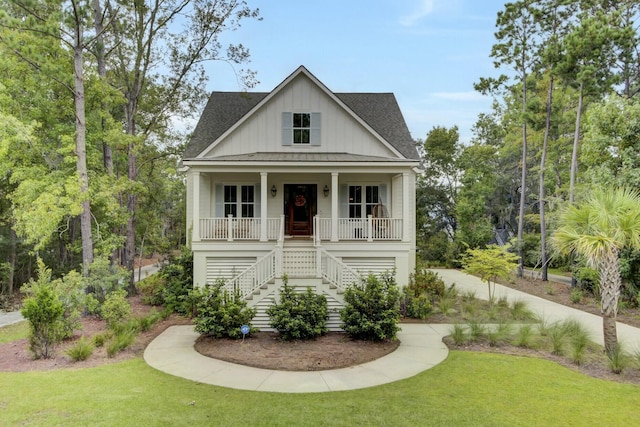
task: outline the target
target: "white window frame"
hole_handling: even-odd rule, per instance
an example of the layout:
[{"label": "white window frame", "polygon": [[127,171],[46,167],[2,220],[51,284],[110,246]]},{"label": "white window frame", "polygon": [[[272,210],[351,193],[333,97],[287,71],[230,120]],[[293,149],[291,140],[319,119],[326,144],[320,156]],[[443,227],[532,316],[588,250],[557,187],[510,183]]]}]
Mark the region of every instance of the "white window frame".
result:
[{"label": "white window frame", "polygon": [[[233,207],[236,213],[232,215],[237,218],[256,218],[256,186],[253,184],[223,184],[222,187],[223,195],[222,199],[223,207],[225,218],[229,213],[226,206]],[[227,188],[235,188],[235,201],[227,201]],[[252,194],[252,200],[244,200],[244,189],[248,190],[250,187]],[[245,211],[242,207],[246,207],[248,212],[250,206],[253,216],[245,215]],[[237,215],[239,211],[240,215]]]},{"label": "white window frame", "polygon": [[[311,141],[311,112],[293,112],[292,115],[292,124],[293,136],[292,145],[310,145]],[[297,118],[299,119],[300,123],[295,123],[298,121]],[[305,127],[305,121],[307,122]]]},{"label": "white window frame", "polygon": [[[373,214],[374,207],[380,203],[380,185],[364,184],[349,184],[347,187],[348,194],[347,199],[348,212],[349,218],[367,218],[369,214]],[[357,188],[360,187],[360,201],[352,201],[352,188]],[[377,195],[377,200],[373,201],[368,201],[367,198],[369,191],[374,192],[374,188]],[[359,207],[360,216],[352,216],[352,207]]]}]

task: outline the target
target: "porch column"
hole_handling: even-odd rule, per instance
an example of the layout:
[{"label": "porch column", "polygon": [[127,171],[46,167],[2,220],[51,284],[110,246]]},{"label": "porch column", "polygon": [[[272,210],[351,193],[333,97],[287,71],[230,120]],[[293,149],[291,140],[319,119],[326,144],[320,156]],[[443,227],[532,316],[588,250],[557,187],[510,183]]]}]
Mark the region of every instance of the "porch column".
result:
[{"label": "porch column", "polygon": [[261,180],[261,184],[260,188],[261,192],[260,199],[261,200],[260,207],[261,207],[260,214],[260,241],[267,241],[267,205],[268,201],[267,194],[267,179],[268,173],[264,172],[260,172]]},{"label": "porch column", "polygon": [[200,172],[193,172],[192,177],[193,208],[192,225],[192,242],[200,241],[200,225],[199,221],[200,217]]},{"label": "porch column", "polygon": [[410,204],[409,195],[409,173],[405,171],[402,175],[402,195],[403,205],[402,211],[403,225],[402,240],[406,242],[410,240],[410,233],[409,208]]},{"label": "porch column", "polygon": [[338,181],[339,173],[333,171],[331,174],[332,181],[331,182],[331,241],[334,242],[338,241],[338,226],[339,204],[339,188]]}]

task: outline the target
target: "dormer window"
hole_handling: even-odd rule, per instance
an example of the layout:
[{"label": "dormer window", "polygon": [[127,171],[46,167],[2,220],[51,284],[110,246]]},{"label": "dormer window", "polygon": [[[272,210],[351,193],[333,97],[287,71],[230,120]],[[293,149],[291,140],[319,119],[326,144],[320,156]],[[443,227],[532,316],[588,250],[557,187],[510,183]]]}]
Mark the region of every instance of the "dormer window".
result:
[{"label": "dormer window", "polygon": [[321,116],[319,112],[282,112],[282,145],[289,146],[321,146],[321,141],[320,124]]}]

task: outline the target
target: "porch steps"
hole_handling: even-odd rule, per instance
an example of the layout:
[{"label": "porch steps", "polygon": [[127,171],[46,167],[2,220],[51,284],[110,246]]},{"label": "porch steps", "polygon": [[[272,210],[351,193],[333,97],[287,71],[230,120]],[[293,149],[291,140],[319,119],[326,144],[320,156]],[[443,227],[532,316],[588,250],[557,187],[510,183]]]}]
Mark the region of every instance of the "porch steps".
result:
[{"label": "porch steps", "polygon": [[[331,331],[343,331],[340,327],[341,323],[339,313],[344,305],[342,294],[339,290],[317,278],[289,278],[289,285],[293,286],[295,291],[301,293],[306,291],[307,287],[311,287],[317,294],[321,294],[325,296],[327,300],[328,317],[327,322],[327,328]],[[282,285],[282,280],[275,280],[257,294],[255,294],[248,301],[248,306],[257,309],[257,313],[252,321],[252,325],[259,328],[262,331],[275,331],[270,325],[270,320],[266,312],[269,307],[273,305],[278,298],[279,291]]]}]

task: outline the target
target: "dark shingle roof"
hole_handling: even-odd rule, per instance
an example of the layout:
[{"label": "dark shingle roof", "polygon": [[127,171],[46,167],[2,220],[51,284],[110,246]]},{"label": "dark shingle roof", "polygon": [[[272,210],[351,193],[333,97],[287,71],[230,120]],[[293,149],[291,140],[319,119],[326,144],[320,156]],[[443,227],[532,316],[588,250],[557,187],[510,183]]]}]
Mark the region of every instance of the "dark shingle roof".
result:
[{"label": "dark shingle roof", "polygon": [[[390,93],[335,93],[336,97],[340,100],[407,159],[420,159],[394,95]],[[237,92],[213,92],[211,95],[184,154],[185,159],[195,158],[212,143],[237,122],[270,93],[263,92],[257,93]]]}]

